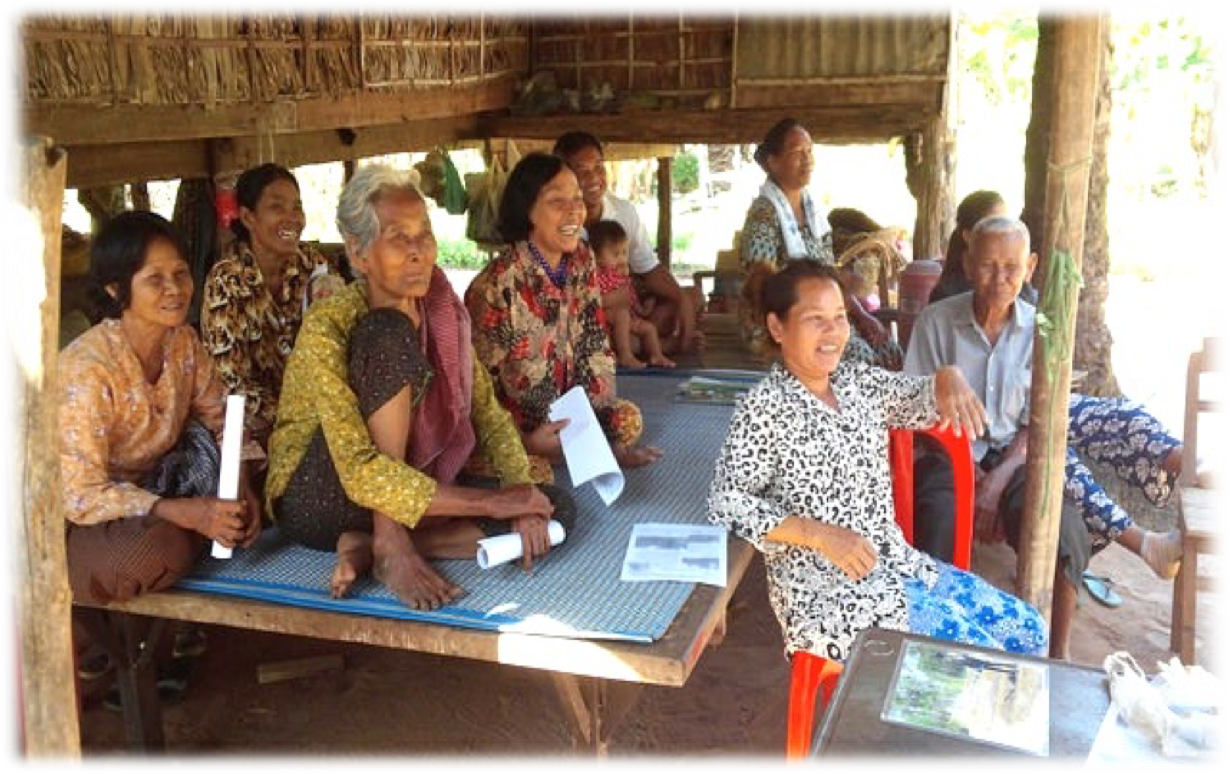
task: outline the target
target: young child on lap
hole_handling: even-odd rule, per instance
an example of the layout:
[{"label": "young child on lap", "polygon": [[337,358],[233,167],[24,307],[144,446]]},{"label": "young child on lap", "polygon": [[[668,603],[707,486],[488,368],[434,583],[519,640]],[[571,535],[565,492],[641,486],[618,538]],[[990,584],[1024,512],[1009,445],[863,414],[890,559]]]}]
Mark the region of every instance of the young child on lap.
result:
[{"label": "young child on lap", "polygon": [[[588,227],[588,237],[597,265],[597,275],[610,335],[619,365],[627,368],[640,369],[649,365],[671,368],[676,364],[664,355],[656,328],[644,316],[647,312],[641,305],[629,276],[628,261],[629,240],[622,226],[615,221],[601,221]],[[647,356],[648,362],[639,359],[633,351],[633,337],[639,339],[640,351]]]}]

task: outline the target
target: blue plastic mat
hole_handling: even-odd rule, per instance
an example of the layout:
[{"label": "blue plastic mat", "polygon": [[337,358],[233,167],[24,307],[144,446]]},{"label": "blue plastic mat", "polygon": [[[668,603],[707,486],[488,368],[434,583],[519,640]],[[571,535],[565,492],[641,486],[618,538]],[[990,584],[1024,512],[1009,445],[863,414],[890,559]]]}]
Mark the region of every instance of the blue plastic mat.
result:
[{"label": "blue plastic mat", "polygon": [[[472,560],[436,561],[439,571],[467,592],[452,605],[427,613],[409,609],[381,585],[367,578],[355,583],[348,598],[334,601],[327,592],[335,555],[290,544],[271,529],[251,549],[237,549],[230,560],[205,559],[178,587],[195,591],[230,595],[339,612],[439,623],[493,631],[648,642],[661,637],[692,590],[692,584],[673,582],[620,583],[620,571],[632,525],[641,522],[704,523],[704,503],[717,454],[728,428],[732,407],[677,403],[674,399],[678,384],[689,376],[682,372],[676,377],[619,375],[618,394],[639,404],[645,419],[644,442],[665,449],[663,460],[648,467],[626,471],[626,489],[610,507],[604,506],[589,484],[573,492],[578,508],[578,522],[565,541],[527,574],[516,562],[484,571]],[[566,467],[556,470],[557,484],[570,488]]]}]

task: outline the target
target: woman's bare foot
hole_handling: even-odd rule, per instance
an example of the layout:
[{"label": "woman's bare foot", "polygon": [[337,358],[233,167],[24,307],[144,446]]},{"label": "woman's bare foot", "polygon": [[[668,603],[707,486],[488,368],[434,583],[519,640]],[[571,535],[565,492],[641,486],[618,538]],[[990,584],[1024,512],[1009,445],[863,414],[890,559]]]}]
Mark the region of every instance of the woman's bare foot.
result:
[{"label": "woman's bare foot", "polygon": [[336,550],[337,554],[337,561],[330,580],[330,593],[333,598],[342,598],[347,594],[354,581],[371,569],[373,560],[372,545],[372,536],[364,532],[345,532],[338,538]]},{"label": "woman's bare foot", "polygon": [[373,545],[374,561],[372,572],[375,578],[387,587],[408,607],[418,610],[434,610],[463,595],[463,589],[441,577],[416,550],[407,530],[400,528],[401,537],[390,540],[376,540]]},{"label": "woman's bare foot", "polygon": [[650,356],[649,364],[657,367],[670,368],[676,367],[676,363],[668,358],[664,355],[659,353],[659,354]]},{"label": "woman's bare foot", "polygon": [[626,368],[640,370],[638,369],[643,369],[648,365],[643,361],[630,354],[625,357],[621,355],[618,359],[618,365]]}]

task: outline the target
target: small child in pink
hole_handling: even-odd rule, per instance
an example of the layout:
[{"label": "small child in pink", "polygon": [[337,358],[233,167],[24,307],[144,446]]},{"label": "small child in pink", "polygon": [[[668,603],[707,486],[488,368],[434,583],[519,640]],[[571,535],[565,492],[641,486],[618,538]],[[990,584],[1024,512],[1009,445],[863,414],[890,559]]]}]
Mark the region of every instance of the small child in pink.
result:
[{"label": "small child in pink", "polygon": [[[600,221],[587,228],[589,240],[597,265],[597,276],[610,335],[619,366],[640,370],[648,365],[671,368],[676,364],[664,355],[656,327],[644,317],[646,313],[638,299],[629,274],[628,263],[629,240],[622,226],[615,221]],[[648,364],[633,353],[632,337],[639,339],[640,349],[648,358]]]}]

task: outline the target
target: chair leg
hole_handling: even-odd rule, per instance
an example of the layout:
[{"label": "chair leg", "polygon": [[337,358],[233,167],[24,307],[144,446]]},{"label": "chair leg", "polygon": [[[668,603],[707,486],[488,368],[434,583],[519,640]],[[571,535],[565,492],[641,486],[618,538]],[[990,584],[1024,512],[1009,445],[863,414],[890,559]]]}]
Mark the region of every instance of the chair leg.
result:
[{"label": "chair leg", "polygon": [[1183,663],[1190,665],[1195,662],[1196,600],[1198,588],[1198,548],[1184,536],[1182,557],[1179,572],[1174,581],[1172,605],[1171,639],[1170,649],[1177,654]]},{"label": "chair leg", "polygon": [[817,688],[821,693],[821,708],[827,707],[842,671],[841,663],[799,651],[793,656],[788,713],[787,738],[787,758],[797,760],[806,757],[810,750],[815,718]]}]

